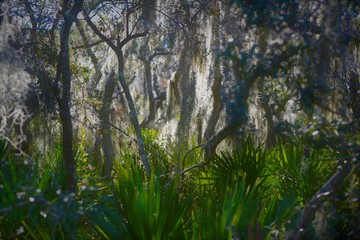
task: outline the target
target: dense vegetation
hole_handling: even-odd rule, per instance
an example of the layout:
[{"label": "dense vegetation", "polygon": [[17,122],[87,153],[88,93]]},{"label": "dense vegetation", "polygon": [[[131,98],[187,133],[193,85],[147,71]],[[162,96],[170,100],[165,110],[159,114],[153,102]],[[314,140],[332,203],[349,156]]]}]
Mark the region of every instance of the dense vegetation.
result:
[{"label": "dense vegetation", "polygon": [[[329,148],[318,150],[309,148],[298,142],[294,143],[280,144],[270,150],[266,150],[261,146],[255,146],[250,137],[246,138],[231,152],[223,152],[213,160],[213,164],[198,169],[181,176],[170,174],[176,153],[170,154],[160,146],[153,143],[149,133],[145,133],[147,153],[152,163],[153,174],[148,177],[144,168],[135,163],[136,155],[131,148],[124,149],[121,159],[116,165],[110,181],[99,178],[98,169],[94,168],[91,157],[85,150],[88,144],[84,138],[77,143],[75,159],[77,163],[78,189],[77,195],[63,192],[62,187],[66,183],[60,143],[53,153],[48,153],[43,163],[36,156],[31,164],[27,159],[18,159],[8,155],[4,155],[6,150],[3,144],[1,151],[3,159],[1,167],[1,216],[1,231],[3,238],[50,239],[86,238],[127,239],[260,239],[265,237],[279,239],[288,238],[296,227],[304,205],[314,196],[324,202],[315,217],[315,222],[305,230],[305,236],[324,238],[354,238],[358,237],[359,209],[357,200],[359,192],[358,175],[351,173],[347,180],[328,192],[316,193],[335,171],[336,161],[340,156]],[[189,165],[196,164],[202,157],[200,151],[192,151],[184,160]]]},{"label": "dense vegetation", "polygon": [[0,239],[359,239],[360,233],[360,57],[360,2],[351,0],[309,1],[266,1],[162,0],[117,1],[68,0],[56,1],[0,0]]}]

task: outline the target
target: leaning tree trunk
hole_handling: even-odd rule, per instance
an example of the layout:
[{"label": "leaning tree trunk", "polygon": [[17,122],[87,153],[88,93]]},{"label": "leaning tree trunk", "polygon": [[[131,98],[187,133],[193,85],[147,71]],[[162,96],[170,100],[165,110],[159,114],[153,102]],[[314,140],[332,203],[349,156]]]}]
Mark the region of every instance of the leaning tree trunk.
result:
[{"label": "leaning tree trunk", "polygon": [[208,162],[212,159],[216,152],[216,148],[221,142],[232,134],[238,129],[243,126],[247,123],[248,113],[248,100],[250,92],[254,85],[256,81],[262,74],[261,70],[254,69],[252,73],[242,73],[241,68],[237,62],[233,62],[233,66],[232,68],[234,77],[236,80],[236,87],[234,93],[233,92],[234,102],[227,108],[229,120],[227,124],[220,130],[208,139],[205,145],[205,161]]},{"label": "leaning tree trunk", "polygon": [[205,153],[204,157],[206,162],[209,162],[214,156],[215,155],[217,146],[226,138],[232,134],[236,130],[241,126],[243,125],[243,121],[238,121],[240,122],[236,122],[230,123],[228,124],[216,133],[209,138],[205,144],[206,148],[205,149]]},{"label": "leaning tree trunk", "polygon": [[138,118],[134,102],[127,83],[126,80],[124,70],[125,72],[125,65],[123,53],[121,49],[122,48],[118,49],[117,49],[116,53],[118,60],[118,78],[121,86],[125,94],[127,101],[129,109],[130,116],[130,120],[134,128],[136,135],[138,147],[138,152],[141,158],[144,165],[145,169],[149,175],[151,172],[151,167],[149,163],[148,159],[145,153],[145,150],[144,143]]}]

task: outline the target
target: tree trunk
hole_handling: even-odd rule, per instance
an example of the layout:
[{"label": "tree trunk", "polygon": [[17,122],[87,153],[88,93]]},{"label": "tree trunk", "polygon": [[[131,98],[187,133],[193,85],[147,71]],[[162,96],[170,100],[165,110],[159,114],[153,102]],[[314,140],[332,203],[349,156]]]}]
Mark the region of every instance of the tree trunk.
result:
[{"label": "tree trunk", "polygon": [[178,139],[178,143],[182,146],[186,146],[189,138],[190,123],[195,106],[195,94],[196,96],[195,87],[196,81],[194,76],[190,77],[191,76],[184,76],[184,84],[182,93],[183,93],[181,104],[180,115],[180,119],[178,125],[177,131]]},{"label": "tree trunk", "polygon": [[144,57],[144,58],[140,59],[143,61],[145,70],[145,79],[147,96],[148,98],[149,114],[141,125],[143,127],[145,127],[152,123],[155,119],[156,114],[155,99],[153,91],[152,78],[151,66],[151,62]]},{"label": "tree trunk", "polygon": [[138,152],[139,154],[146,171],[149,175],[151,172],[151,167],[147,157],[145,153],[144,143],[139,122],[138,121],[138,117],[136,111],[135,105],[127,83],[126,80],[124,70],[125,72],[125,65],[124,60],[123,53],[121,49],[118,49],[116,53],[117,54],[118,62],[118,76],[120,84],[125,94],[126,99],[128,104],[130,116],[130,120],[134,128],[136,135],[138,147]]},{"label": "tree trunk", "polygon": [[76,192],[77,185],[76,182],[76,166],[73,153],[73,129],[69,104],[70,100],[71,81],[71,77],[69,53],[69,44],[70,30],[74,20],[81,9],[82,8],[83,0],[75,0],[71,9],[67,9],[70,5],[69,1],[63,0],[63,11],[62,13],[64,20],[63,26],[61,30],[60,47],[60,51],[55,83],[57,84],[61,77],[62,82],[61,95],[59,91],[57,98],[60,114],[60,119],[62,127],[62,139],[63,157],[66,169],[66,190],[70,192]]},{"label": "tree trunk", "polygon": [[69,47],[68,43],[71,25],[72,24],[65,20],[64,26],[62,32],[62,37],[61,44],[62,54],[60,54],[60,59],[62,59],[58,63],[62,65],[61,70],[62,80],[63,84],[62,89],[61,99],[58,99],[58,102],[60,114],[60,119],[62,127],[62,140],[63,156],[65,164],[67,176],[67,184],[66,189],[71,192],[76,192],[76,180],[75,165],[73,151],[73,128],[72,123],[69,103],[70,99],[71,79],[70,67],[69,60]]},{"label": "tree trunk", "polygon": [[2,6],[4,2],[4,0],[0,0],[0,27],[3,21],[4,14],[3,13]]},{"label": "tree trunk", "polygon": [[[222,79],[220,59],[219,60],[216,52],[213,55],[214,60],[212,61],[214,62],[213,66],[214,70],[213,77],[213,84],[211,89],[213,96],[213,104],[211,114],[206,128],[204,134],[204,139],[207,140],[214,134],[215,128],[220,116],[221,111],[223,107],[221,96],[221,87]],[[220,47],[220,35],[219,31],[220,29],[220,25],[218,17],[214,17],[212,28],[212,32],[213,40],[212,45],[213,45],[212,49]]]},{"label": "tree trunk", "polygon": [[354,121],[357,121],[357,126],[360,126],[360,92],[359,94],[360,88],[360,78],[358,73],[354,70],[352,70],[350,74],[349,85],[350,97],[350,101],[352,112],[352,116]]},{"label": "tree trunk", "polygon": [[196,92],[195,91],[195,87],[196,83],[194,74],[190,72],[193,58],[193,50],[192,46],[195,41],[194,36],[192,36],[185,40],[185,46],[180,58],[179,68],[177,70],[178,84],[178,88],[180,93],[181,98],[180,103],[180,118],[177,129],[178,142],[180,146],[186,146],[187,144],[189,134],[190,124],[194,108]]},{"label": "tree trunk", "polygon": [[238,129],[243,126],[247,122],[248,110],[248,100],[250,92],[255,82],[259,77],[261,73],[254,70],[254,72],[245,77],[241,72],[240,68],[236,62],[233,65],[233,70],[234,78],[237,79],[236,89],[234,93],[234,100],[232,105],[228,105],[228,109],[227,110],[229,119],[227,124],[219,131],[209,138],[205,144],[207,146],[205,150],[205,161],[208,162],[212,159],[216,152],[217,145],[226,138],[232,134]]},{"label": "tree trunk", "polygon": [[[145,96],[145,102],[148,97],[149,109],[149,113],[140,126],[145,127],[152,123],[155,119],[156,112],[155,99],[153,91],[153,83],[152,78],[151,65],[152,57],[145,55],[149,55],[150,44],[149,37],[144,41],[141,52],[142,51],[143,55],[140,58],[144,64],[145,76],[144,89],[147,94]],[[156,0],[146,0],[148,1],[143,1],[142,6],[142,11],[143,25],[145,29],[151,29],[155,26],[156,22]]]},{"label": "tree trunk", "polygon": [[238,127],[242,125],[242,123],[237,123],[233,122],[235,123],[230,123],[228,124],[215,134],[207,140],[206,144],[205,153],[205,161],[208,162],[212,159],[216,152],[216,149],[219,144],[226,138],[232,134],[232,133],[238,129]]},{"label": "tree trunk", "polygon": [[[169,92],[169,98],[167,110],[166,115],[168,119],[169,120],[173,118],[174,116],[173,112],[180,104],[180,98],[179,85],[178,87],[180,75],[179,70],[175,73],[174,80],[170,81]],[[180,54],[179,67],[178,69],[180,69],[183,64],[184,61],[181,59],[185,58],[183,57],[184,53]]]},{"label": "tree trunk", "polygon": [[[311,200],[307,202],[303,209],[300,219],[298,221],[297,225],[291,234],[290,233],[289,239],[302,239],[301,233],[308,228],[311,224],[314,219],[316,213],[321,207],[323,203],[334,195],[335,191],[345,180],[348,176],[352,170],[351,160],[341,165],[337,168],[337,172],[314,194]],[[355,172],[358,165],[353,168]]]},{"label": "tree trunk", "polygon": [[112,101],[116,83],[116,76],[113,70],[109,75],[106,80],[102,99],[102,103],[101,108],[99,112],[100,126],[101,139],[101,143],[105,158],[104,169],[103,173],[105,177],[110,177],[114,158],[115,154],[110,130],[110,117]]},{"label": "tree trunk", "polygon": [[145,168],[145,169],[150,176],[151,172],[151,167],[145,152],[144,146],[144,142],[142,137],[141,130],[133,99],[129,89],[128,83],[126,82],[125,73],[125,63],[123,54],[122,49],[124,45],[133,39],[146,36],[148,33],[148,29],[141,33],[131,34],[126,36],[122,41],[118,40],[116,45],[108,38],[94,25],[89,17],[84,10],[84,15],[87,22],[93,30],[101,39],[107,43],[117,56],[118,62],[118,78],[121,86],[125,94],[129,109],[130,119],[135,131],[137,139],[138,149],[139,154]]},{"label": "tree trunk", "polygon": [[156,4],[156,0],[145,0],[147,1],[142,1],[142,15],[145,27],[150,27],[156,24],[156,14],[155,10]]},{"label": "tree trunk", "polygon": [[[264,109],[266,122],[267,125],[266,140],[265,139],[266,148],[270,149],[273,148],[276,144],[276,135],[275,131],[274,126],[273,114],[271,108],[269,104],[269,97],[262,93],[262,95],[260,98],[260,103],[263,109]],[[262,90],[263,89],[259,90],[262,91]]]}]

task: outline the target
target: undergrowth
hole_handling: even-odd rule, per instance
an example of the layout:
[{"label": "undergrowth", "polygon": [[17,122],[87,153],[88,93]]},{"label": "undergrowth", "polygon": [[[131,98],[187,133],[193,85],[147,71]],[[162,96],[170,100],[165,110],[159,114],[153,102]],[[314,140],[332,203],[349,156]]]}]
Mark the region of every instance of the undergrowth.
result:
[{"label": "undergrowth", "polygon": [[[153,135],[145,137],[146,150],[153,168],[153,173],[148,176],[139,162],[132,145],[123,148],[115,164],[111,179],[100,178],[100,172],[90,159],[83,142],[79,142],[74,152],[77,164],[78,188],[77,195],[66,193],[64,189],[65,176],[60,144],[50,153],[32,158],[19,157],[14,154],[4,141],[0,141],[0,239],[247,239],[282,239],[287,238],[298,222],[303,208],[316,192],[334,173],[338,154],[328,148],[316,149],[301,142],[291,143],[280,143],[273,149],[267,150],[261,145],[256,145],[250,136],[241,141],[233,151],[220,153],[208,164],[202,167],[195,168],[183,175],[178,174],[182,169],[203,162],[201,148],[188,153],[173,147],[170,151],[157,144]],[[343,238],[356,231],[359,221],[359,173],[353,172],[334,198],[329,198],[318,212],[315,221],[304,233],[304,238],[317,239],[326,236]]]}]

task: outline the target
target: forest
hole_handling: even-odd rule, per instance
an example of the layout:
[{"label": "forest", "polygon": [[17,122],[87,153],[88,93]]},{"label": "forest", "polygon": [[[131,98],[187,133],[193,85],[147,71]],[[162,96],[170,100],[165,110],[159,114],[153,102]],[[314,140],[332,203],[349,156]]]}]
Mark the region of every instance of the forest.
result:
[{"label": "forest", "polygon": [[231,240],[294,239],[360,239],[360,0],[56,0],[0,0],[0,239],[227,239]]}]

